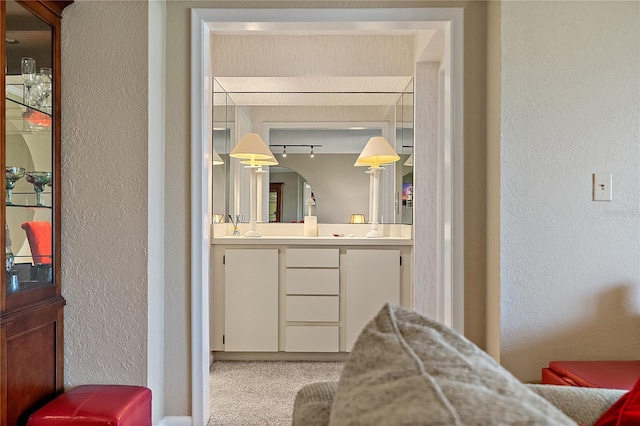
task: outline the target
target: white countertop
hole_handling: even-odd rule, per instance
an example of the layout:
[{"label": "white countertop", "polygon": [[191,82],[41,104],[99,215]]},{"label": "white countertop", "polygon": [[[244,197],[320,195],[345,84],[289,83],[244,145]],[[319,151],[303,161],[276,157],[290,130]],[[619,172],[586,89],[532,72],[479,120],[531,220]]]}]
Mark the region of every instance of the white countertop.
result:
[{"label": "white countertop", "polygon": [[269,236],[255,237],[233,236],[222,236],[211,239],[212,244],[229,245],[320,245],[333,246],[337,245],[344,246],[409,246],[413,245],[413,240],[408,238],[385,237],[381,238],[352,237],[346,236],[339,237],[329,236],[310,237],[294,236]]}]

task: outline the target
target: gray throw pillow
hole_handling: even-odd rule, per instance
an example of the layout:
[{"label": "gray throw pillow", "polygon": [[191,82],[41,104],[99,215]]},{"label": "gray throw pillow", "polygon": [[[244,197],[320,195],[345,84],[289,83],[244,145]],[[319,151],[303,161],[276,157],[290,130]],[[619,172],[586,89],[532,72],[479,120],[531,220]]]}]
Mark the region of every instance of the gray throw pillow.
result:
[{"label": "gray throw pillow", "polygon": [[357,340],[342,373],[331,409],[330,426],[361,425],[575,425],[577,424],[551,404],[531,391],[484,352],[457,332],[407,309],[387,305],[363,329]]}]

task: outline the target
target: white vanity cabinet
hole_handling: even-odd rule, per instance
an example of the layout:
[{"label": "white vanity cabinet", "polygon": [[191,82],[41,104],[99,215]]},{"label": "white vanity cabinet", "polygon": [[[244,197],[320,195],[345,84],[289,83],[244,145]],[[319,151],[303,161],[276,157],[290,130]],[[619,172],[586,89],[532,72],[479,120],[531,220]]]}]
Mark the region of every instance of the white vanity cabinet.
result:
[{"label": "white vanity cabinet", "polygon": [[378,312],[386,302],[397,306],[400,302],[400,250],[369,250],[356,249],[346,251],[346,347],[349,352],[362,329]]},{"label": "white vanity cabinet", "polygon": [[225,327],[224,339],[226,351],[277,352],[278,346],[278,249],[227,249],[225,253],[224,309]]},{"label": "white vanity cabinet", "polygon": [[285,253],[286,274],[285,279],[286,296],[285,311],[285,338],[284,347],[285,352],[338,352],[339,348],[340,266],[340,253],[338,248],[286,248]]},{"label": "white vanity cabinet", "polygon": [[255,239],[224,237],[214,239],[211,256],[210,317],[210,347],[217,359],[342,359],[351,349],[363,326],[380,310],[385,302],[412,308],[412,243],[411,239],[321,238],[265,238]]}]

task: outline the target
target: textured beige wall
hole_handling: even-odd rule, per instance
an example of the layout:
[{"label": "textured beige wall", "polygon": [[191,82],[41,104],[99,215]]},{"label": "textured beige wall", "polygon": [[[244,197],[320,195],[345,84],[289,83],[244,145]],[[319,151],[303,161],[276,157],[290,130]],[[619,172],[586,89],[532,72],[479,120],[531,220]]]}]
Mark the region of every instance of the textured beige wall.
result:
[{"label": "textured beige wall", "polygon": [[439,166],[439,159],[445,157],[439,140],[438,99],[439,84],[438,77],[439,63],[431,62],[416,63],[415,74],[414,99],[433,99],[433,102],[416,102],[415,109],[414,140],[414,164],[418,162],[426,166],[414,168],[414,210],[421,213],[422,219],[416,218],[413,230],[415,240],[423,243],[414,245],[414,256],[415,262],[413,281],[423,285],[414,285],[413,304],[414,310],[422,314],[436,318],[439,311],[438,301],[441,300],[441,291],[437,285],[424,285],[428,283],[438,283],[443,273],[441,266],[442,257],[438,255],[439,245],[443,237],[438,223],[442,218],[439,213],[441,205],[437,202],[440,191],[438,185],[421,185],[420,182],[437,182],[439,174],[444,172]]},{"label": "textured beige wall", "polygon": [[[640,241],[638,166],[640,162],[640,2],[554,2],[502,2],[501,140],[501,362],[521,380],[540,381],[540,368],[557,359],[637,359],[640,352]],[[609,202],[592,202],[592,173],[613,173],[613,200]]]},{"label": "textured beige wall", "polygon": [[190,201],[189,187],[190,165],[189,101],[190,81],[190,8],[287,8],[432,7],[465,7],[464,67],[465,120],[464,124],[465,142],[465,201],[465,329],[468,337],[483,346],[485,341],[485,228],[486,224],[485,195],[486,148],[485,143],[485,3],[478,1],[461,2],[457,1],[434,2],[420,1],[354,1],[346,2],[324,1],[167,1],[167,50],[166,193],[166,240],[172,243],[167,244],[165,253],[166,315],[165,335],[166,347],[166,383],[172,383],[165,391],[166,415],[184,415],[190,413],[190,340],[189,333],[190,315],[189,302],[190,262],[189,255],[190,213],[188,209]]},{"label": "textured beige wall", "polygon": [[147,3],[138,1],[77,1],[64,11],[62,39],[62,121],[62,266],[63,294],[67,301],[65,312],[65,387],[88,383],[108,383],[145,384],[147,357],[147,51]]},{"label": "textured beige wall", "polygon": [[307,76],[413,76],[413,37],[409,35],[396,36],[382,35],[353,35],[311,36],[299,35],[295,36],[225,35],[214,35],[211,39],[211,58],[214,76],[250,77],[259,76],[294,77]]}]

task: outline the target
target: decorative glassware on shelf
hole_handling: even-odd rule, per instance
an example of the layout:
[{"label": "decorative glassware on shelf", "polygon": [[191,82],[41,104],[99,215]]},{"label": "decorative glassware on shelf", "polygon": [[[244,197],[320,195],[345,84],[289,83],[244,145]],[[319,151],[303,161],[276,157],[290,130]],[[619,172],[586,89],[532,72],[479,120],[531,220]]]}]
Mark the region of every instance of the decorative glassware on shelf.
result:
[{"label": "decorative glassware on shelf", "polygon": [[238,229],[238,224],[240,220],[240,215],[236,215],[235,218],[235,222],[231,215],[229,215],[229,218],[231,222],[233,227],[233,231],[232,235],[235,236],[239,236],[240,234],[239,230]]},{"label": "decorative glassware on shelf", "polygon": [[18,272],[15,267],[15,257],[12,251],[12,244],[10,236],[9,228],[7,224],[5,224],[5,234],[6,238],[5,247],[5,268],[6,284],[8,292],[15,292],[19,290]]},{"label": "decorative glassware on shelf", "polygon": [[6,238],[5,249],[5,268],[7,272],[13,269],[15,265],[15,259],[14,255],[12,251],[12,244],[10,236],[9,228],[7,224],[5,224],[5,234]]},{"label": "decorative glassware on shelf", "polygon": [[36,81],[36,66],[35,59],[30,57],[22,57],[21,62],[21,72],[24,84],[24,103],[30,106],[30,101],[32,94],[32,88]]},{"label": "decorative glassware on shelf", "polygon": [[14,188],[17,181],[22,178],[25,174],[25,169],[21,167],[13,166],[6,166],[6,174],[5,172],[6,180],[6,204],[12,204],[12,192]]},{"label": "decorative glassware on shelf", "polygon": [[25,105],[36,108],[48,114],[51,114],[52,104],[51,100],[52,88],[52,69],[48,67],[41,67],[40,73],[36,73],[36,68],[35,59],[28,57],[23,57],[21,61],[21,69],[24,86],[23,97]]},{"label": "decorative glassware on shelf", "polygon": [[32,105],[50,114],[51,112],[51,101],[52,79],[52,72],[51,68],[43,67],[36,78],[35,90],[32,96]]},{"label": "decorative glassware on shelf", "polygon": [[47,184],[51,182],[52,175],[51,172],[37,171],[30,171],[26,173],[26,180],[34,186],[34,190],[36,194],[36,206],[44,206],[43,199],[43,192]]}]

